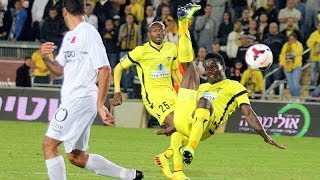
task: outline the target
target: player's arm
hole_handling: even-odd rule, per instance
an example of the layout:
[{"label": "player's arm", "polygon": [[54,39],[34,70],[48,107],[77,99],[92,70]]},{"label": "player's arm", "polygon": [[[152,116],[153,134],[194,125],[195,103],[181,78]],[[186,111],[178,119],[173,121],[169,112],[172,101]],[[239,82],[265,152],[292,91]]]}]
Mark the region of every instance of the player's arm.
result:
[{"label": "player's arm", "polygon": [[98,68],[98,89],[97,107],[99,112],[106,112],[105,115],[102,115],[101,118],[104,124],[105,123],[107,125],[112,126],[114,122],[114,120],[112,116],[107,112],[109,112],[105,105],[104,105],[109,91],[110,83],[111,70],[110,66],[105,66]]},{"label": "player's arm", "polygon": [[114,96],[111,103],[113,106],[117,106],[122,104],[122,99],[120,83],[121,84],[122,71],[126,69],[127,69],[133,65],[134,65],[135,60],[133,58],[137,59],[139,51],[137,51],[137,48],[135,49],[129,53],[128,52],[128,56],[123,59],[121,59],[114,69]]},{"label": "player's arm", "polygon": [[261,123],[258,119],[256,113],[255,113],[250,105],[244,103],[240,105],[240,109],[243,115],[245,116],[246,120],[251,127],[263,138],[265,142],[270,144],[278,148],[282,149],[286,149],[287,148],[281,145],[276,143],[266,132]]},{"label": "player's arm", "polygon": [[179,69],[172,69],[171,72],[172,77],[175,82],[180,86],[181,85],[182,77],[181,73],[180,73]]},{"label": "player's arm", "polygon": [[47,42],[43,44],[40,49],[40,53],[42,57],[42,58],[50,71],[54,73],[57,76],[62,76],[63,74],[63,66],[61,66],[58,62],[53,60],[52,56],[50,56],[54,51],[55,45],[54,47],[54,43],[51,42]]}]

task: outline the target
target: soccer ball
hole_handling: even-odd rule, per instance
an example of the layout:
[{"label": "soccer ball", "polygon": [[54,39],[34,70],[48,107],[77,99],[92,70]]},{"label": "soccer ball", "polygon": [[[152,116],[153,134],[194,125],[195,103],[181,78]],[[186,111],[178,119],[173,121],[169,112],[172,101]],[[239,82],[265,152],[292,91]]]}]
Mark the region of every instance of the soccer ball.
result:
[{"label": "soccer ball", "polygon": [[250,48],[246,51],[246,55],[245,59],[247,64],[251,69],[258,70],[264,70],[268,68],[272,65],[273,61],[273,56],[272,52],[268,46],[263,44],[256,44],[249,47]]}]

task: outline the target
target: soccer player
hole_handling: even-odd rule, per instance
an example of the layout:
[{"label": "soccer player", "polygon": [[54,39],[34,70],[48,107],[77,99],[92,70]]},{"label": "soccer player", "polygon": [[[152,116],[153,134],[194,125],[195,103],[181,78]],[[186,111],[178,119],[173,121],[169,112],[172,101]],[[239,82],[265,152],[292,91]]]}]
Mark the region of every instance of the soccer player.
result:
[{"label": "soccer player", "polygon": [[176,130],[173,123],[173,112],[177,95],[173,87],[172,78],[180,85],[182,78],[181,74],[179,72],[177,59],[178,57],[180,63],[184,63],[184,61],[192,61],[192,59],[186,59],[190,57],[189,53],[193,53],[192,47],[187,47],[190,48],[182,51],[180,50],[185,48],[184,41],[190,41],[190,36],[188,28],[189,19],[192,17],[193,13],[201,8],[199,5],[189,4],[188,5],[190,13],[188,15],[191,17],[185,18],[184,22],[178,21],[184,24],[179,27],[180,42],[179,49],[177,49],[176,45],[170,42],[164,42],[165,32],[165,27],[163,23],[156,21],[150,24],[148,30],[148,34],[150,41],[141,46],[137,47],[127,54],[127,57],[122,58],[116,66],[114,70],[114,97],[111,104],[115,106],[122,104],[122,99],[120,85],[122,71],[136,64],[136,66],[141,85],[142,100],[148,112],[157,119],[160,125],[166,125],[167,128],[157,132],[158,135],[163,133],[170,134]]},{"label": "soccer player", "polygon": [[[179,91],[176,103],[174,122],[176,130],[171,136],[171,143],[170,148],[163,153],[157,156],[156,163],[161,167],[164,174],[171,179],[188,179],[182,170],[182,163],[190,164],[194,156],[195,149],[198,147],[200,140],[205,140],[214,134],[217,129],[228,120],[228,117],[239,107],[242,113],[246,118],[247,121],[258,134],[263,138],[265,142],[283,150],[285,147],[276,143],[265,131],[258,119],[256,114],[251,107],[247,92],[244,86],[237,82],[227,79],[225,75],[225,64],[223,58],[217,54],[209,53],[204,62],[205,73],[208,78],[208,83],[202,84],[198,87],[195,87],[199,78],[196,72],[193,64],[185,71]],[[174,173],[171,172],[168,160],[173,156],[173,167]],[[192,46],[190,42],[185,44],[185,46]]]},{"label": "soccer player", "polygon": [[[179,91],[176,105],[174,121],[176,131],[171,136],[171,144],[170,148],[158,156],[158,164],[162,169],[166,176],[173,179],[188,179],[184,174],[182,170],[182,162],[190,164],[194,156],[194,152],[198,145],[200,140],[205,140],[214,134],[217,129],[228,120],[228,118],[238,106],[242,113],[246,118],[247,121],[258,134],[263,138],[265,142],[283,150],[285,147],[276,143],[265,131],[252,108],[251,109],[250,103],[246,89],[239,82],[226,79],[224,71],[225,70],[225,66],[223,58],[220,55],[211,53],[207,55],[204,65],[207,77],[208,77],[208,83],[202,84],[199,86],[198,90],[188,89],[184,82],[192,81],[196,77],[196,73],[191,67],[186,71],[182,81],[182,85]],[[172,175],[168,162],[168,157],[172,157],[173,153],[174,172]],[[183,151],[182,156],[180,152],[181,148]],[[186,77],[190,79],[185,79]]]},{"label": "soccer player", "polygon": [[[53,118],[50,122],[47,132],[42,144],[48,175],[51,180],[62,180],[66,179],[66,169],[64,159],[60,154],[58,148],[61,143],[63,143],[69,160],[73,165],[93,171],[98,174],[126,180],[139,180],[143,178],[142,172],[134,169],[128,169],[115,164],[102,156],[97,154],[88,154],[87,152],[91,125],[98,112],[103,122],[107,125],[113,125],[114,121],[112,116],[104,105],[109,87],[110,73],[111,72],[109,62],[100,36],[95,28],[84,21],[84,4],[83,0],[63,0],[63,14],[66,24],[70,30],[65,36],[59,53],[55,61],[48,55],[54,51],[54,44],[51,42],[46,42],[41,48],[41,54],[48,68],[55,74],[59,76],[64,75],[64,81],[61,92],[61,103]],[[98,77],[98,89],[95,83]]]}]

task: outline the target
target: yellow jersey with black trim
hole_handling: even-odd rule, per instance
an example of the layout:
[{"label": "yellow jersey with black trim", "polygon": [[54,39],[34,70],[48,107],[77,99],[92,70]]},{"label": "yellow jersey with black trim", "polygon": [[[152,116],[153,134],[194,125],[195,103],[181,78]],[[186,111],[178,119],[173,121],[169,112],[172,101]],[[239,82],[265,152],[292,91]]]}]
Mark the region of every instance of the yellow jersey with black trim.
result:
[{"label": "yellow jersey with black trim", "polygon": [[218,127],[226,122],[231,114],[242,104],[246,104],[250,105],[250,102],[246,88],[237,81],[232,80],[228,79],[225,79],[221,81],[214,84],[206,83],[200,85],[198,92],[198,99],[203,97],[211,101],[213,109],[213,112],[210,118],[209,124],[203,134],[202,139],[203,140],[214,134]]},{"label": "yellow jersey with black trim", "polygon": [[173,87],[171,74],[171,70],[178,69],[177,54],[177,48],[175,44],[169,42],[165,42],[157,49],[154,45],[148,42],[143,45],[135,48],[135,49],[128,53],[126,57],[120,60],[120,63],[123,68],[126,69],[133,65],[136,65],[137,72],[141,83],[141,92],[142,96],[148,100],[148,94],[160,93],[166,90],[174,91]]}]

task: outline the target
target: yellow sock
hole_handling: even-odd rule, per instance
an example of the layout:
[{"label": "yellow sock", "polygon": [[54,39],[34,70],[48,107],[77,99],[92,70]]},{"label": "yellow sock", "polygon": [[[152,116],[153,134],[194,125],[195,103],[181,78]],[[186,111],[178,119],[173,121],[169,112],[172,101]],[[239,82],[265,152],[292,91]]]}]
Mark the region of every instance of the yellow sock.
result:
[{"label": "yellow sock", "polygon": [[184,63],[191,62],[194,58],[194,51],[193,51],[191,39],[189,31],[189,19],[184,19],[180,21],[179,22],[179,37],[178,52],[179,62]]},{"label": "yellow sock", "polygon": [[171,147],[169,148],[163,153],[166,158],[169,159],[173,156],[173,149]]},{"label": "yellow sock", "polygon": [[178,132],[176,132],[171,135],[171,146],[173,151],[173,155],[174,171],[182,171],[182,158],[181,151],[183,146],[188,142],[188,138],[180,133]]},{"label": "yellow sock", "polygon": [[191,146],[194,150],[197,147],[204,131],[208,125],[209,124],[210,112],[208,109],[201,108],[197,108],[195,112],[192,128],[190,134],[188,145],[189,146]]}]

